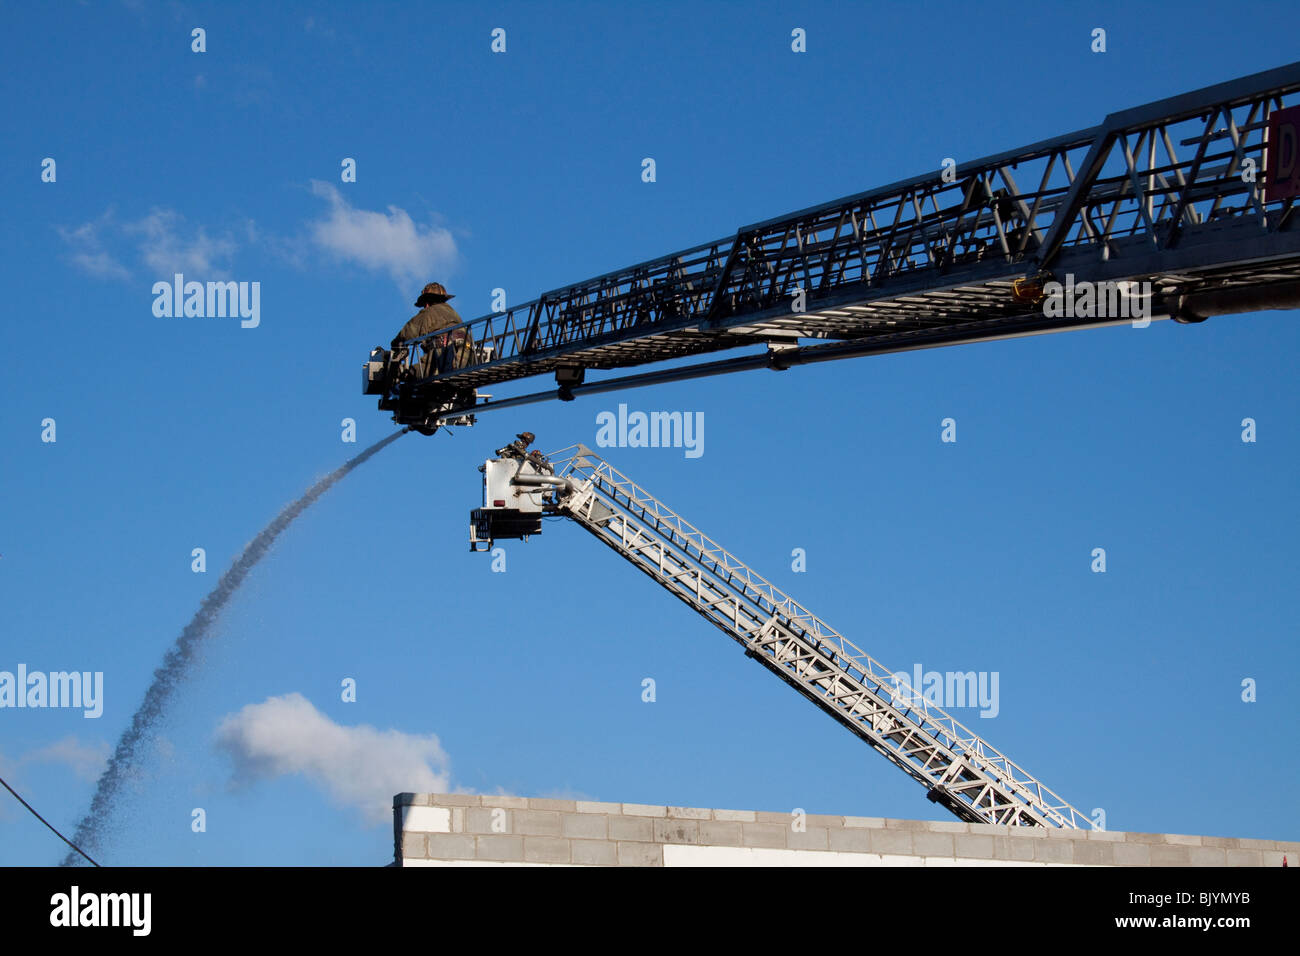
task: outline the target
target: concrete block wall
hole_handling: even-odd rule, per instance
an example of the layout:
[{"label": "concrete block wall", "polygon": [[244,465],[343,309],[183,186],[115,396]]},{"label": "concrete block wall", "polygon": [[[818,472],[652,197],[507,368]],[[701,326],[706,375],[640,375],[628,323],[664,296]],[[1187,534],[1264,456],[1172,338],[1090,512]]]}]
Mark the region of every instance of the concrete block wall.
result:
[{"label": "concrete block wall", "polygon": [[1005,827],[944,821],[926,821],[808,814],[797,831],[791,813],[697,808],[480,795],[402,793],[394,798],[395,861],[398,866],[494,865],[705,866],[849,865],[854,866],[1281,866],[1285,854],[1290,865],[1300,865],[1300,843],[1225,837]]}]

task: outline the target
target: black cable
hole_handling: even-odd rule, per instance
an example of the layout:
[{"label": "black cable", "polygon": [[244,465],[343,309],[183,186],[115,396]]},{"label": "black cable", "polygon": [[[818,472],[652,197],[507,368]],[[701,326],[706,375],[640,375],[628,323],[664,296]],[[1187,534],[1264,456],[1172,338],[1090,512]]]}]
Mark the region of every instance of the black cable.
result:
[{"label": "black cable", "polygon": [[27,809],[41,822],[74,850],[96,867],[101,867],[98,863],[82,850],[65,837],[21,797],[4,779],[0,777],[0,783]]}]

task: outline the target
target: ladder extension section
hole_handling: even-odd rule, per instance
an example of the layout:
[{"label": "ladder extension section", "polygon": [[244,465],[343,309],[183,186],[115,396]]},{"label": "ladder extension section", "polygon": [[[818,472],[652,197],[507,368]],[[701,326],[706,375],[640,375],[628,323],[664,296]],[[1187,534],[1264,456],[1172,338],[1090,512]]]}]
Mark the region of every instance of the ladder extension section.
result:
[{"label": "ladder extension section", "polygon": [[930,798],[968,822],[1019,826],[1092,827],[1088,818],[991,745],[902,682],[887,669],[580,443],[552,456],[558,478],[567,479],[568,492],[558,499],[561,511],[743,646],[747,655],[756,659],[926,788]]},{"label": "ladder extension section", "polygon": [[1286,146],[1280,140],[1269,153],[1270,125],[1285,108],[1300,105],[1299,62],[1112,114],[1095,126],[976,160],[964,160],[947,175],[941,169],[740,228],[730,235],[552,291],[532,301],[467,321],[464,327],[479,350],[471,362],[436,376],[440,388],[479,388],[517,379],[572,370],[622,368],[760,345],[776,350],[771,367],[1108,324],[1115,316],[1047,317],[1036,297],[1017,295],[1016,280],[1049,271],[1059,282],[1151,282],[1151,316],[1196,321],[1211,315],[1296,306],[1300,259],[1295,197],[1270,183]]}]

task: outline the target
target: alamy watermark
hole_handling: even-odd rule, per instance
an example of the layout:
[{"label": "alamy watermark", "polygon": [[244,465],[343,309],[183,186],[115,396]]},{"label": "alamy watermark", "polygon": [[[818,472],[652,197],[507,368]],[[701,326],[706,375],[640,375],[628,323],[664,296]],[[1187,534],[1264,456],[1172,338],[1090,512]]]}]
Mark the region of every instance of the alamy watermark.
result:
[{"label": "alamy watermark", "polygon": [[0,708],[81,708],[85,718],[99,718],[103,711],[103,672],[29,672],[26,665],[19,663],[16,672],[0,671]]},{"label": "alamy watermark", "polygon": [[647,447],[684,448],[685,458],[698,458],[703,454],[704,432],[704,412],[653,411],[648,413],[641,411],[628,412],[627,404],[619,404],[617,412],[603,411],[596,415],[597,434],[595,440],[598,447]]},{"label": "alamy watermark", "polygon": [[1150,282],[1075,281],[1073,274],[1067,274],[1065,284],[1052,280],[1042,285],[1043,298],[1042,307],[1044,315],[1050,318],[1118,318],[1135,320],[1133,325],[1143,327],[1150,324],[1152,287]]},{"label": "alamy watermark", "polygon": [[67,893],[55,893],[50,899],[51,910],[49,920],[51,926],[65,928],[88,927],[118,927],[131,929],[134,936],[148,936],[151,931],[151,914],[152,896],[150,892],[82,892],[78,885],[72,885]]},{"label": "alamy watermark", "polygon": [[911,674],[902,671],[894,672],[890,678],[894,686],[891,692],[891,701],[896,706],[916,706],[922,702],[945,709],[955,708],[980,707],[980,718],[992,718],[997,716],[1000,710],[999,696],[1000,672],[951,672],[923,671],[922,664],[916,663]]},{"label": "alamy watermark", "polygon": [[157,317],[241,317],[241,328],[256,328],[260,323],[260,281],[240,281],[210,282],[185,281],[183,274],[176,273],[171,283],[160,281],[154,283],[152,289],[154,297],[153,314]]}]

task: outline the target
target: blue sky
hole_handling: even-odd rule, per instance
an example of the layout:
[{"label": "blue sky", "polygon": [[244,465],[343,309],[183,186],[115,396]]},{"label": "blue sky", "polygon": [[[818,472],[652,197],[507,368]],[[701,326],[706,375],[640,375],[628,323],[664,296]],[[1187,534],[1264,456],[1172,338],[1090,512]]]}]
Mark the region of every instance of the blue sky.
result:
[{"label": "blue sky", "polygon": [[[525,427],[548,449],[595,440],[597,413],[618,406],[704,413],[704,455],[688,460],[679,449],[611,449],[611,461],[891,668],[999,672],[1000,713],[953,712],[1084,812],[1103,807],[1109,829],[1295,839],[1297,676],[1294,603],[1298,400],[1293,367],[1300,334],[1290,313],[1260,313],[1184,327],[1165,322],[709,379],[493,413],[450,437],[408,435],[330,492],[282,538],[233,603],[122,805],[100,856],[112,864],[375,864],[389,858],[392,835],[364,786],[379,765],[457,789],[649,803],[935,819],[922,790],[572,524],[508,547],[506,574],[465,548],[482,458]],[[54,823],[70,831],[87,807],[97,765],[129,720],[163,655],[230,560],[289,499],[393,426],[359,391],[359,362],[408,318],[420,285],[444,281],[464,317],[486,314],[497,286],[516,304],[567,283],[734,232],[739,226],[936,168],[943,157],[981,156],[1095,124],[1110,112],[1294,60],[1286,6],[1262,4],[1235,18],[1215,6],[893,4],[616,4],[98,4],[7,7],[0,42],[5,77],[0,276],[5,293],[0,423],[0,669],[103,671],[105,705],[98,720],[67,710],[0,710],[0,772]],[[173,274],[260,282],[261,323],[155,317],[151,285]],[[0,863],[44,865],[62,858],[60,843],[5,795],[0,801]],[[227,720],[278,732],[275,759],[218,745]],[[957,419],[958,443],[941,444],[939,421]],[[342,418],[357,420],[358,445],[340,441]],[[1108,29],[1107,53],[1088,50],[1095,26]],[[807,30],[808,53],[789,51],[792,28]],[[492,28],[507,30],[507,53],[489,52]],[[656,158],[657,183],[640,181],[642,157]],[[1244,416],[1258,421],[1257,443],[1239,440]],[[1107,573],[1089,571],[1094,547],[1107,549]],[[342,158],[357,159],[357,182],[340,182]],[[1258,680],[1258,702],[1241,702],[1242,679]],[[207,574],[190,571],[194,547],[208,552]],[[42,158],[56,159],[57,181],[41,183]],[[206,53],[191,52],[192,28],[206,29]],[[493,389],[500,396],[541,387],[540,380]],[[56,419],[57,442],[40,441],[44,418]],[[643,678],[656,679],[657,701],[641,702]],[[341,701],[342,679],[357,680],[357,701]],[[806,549],[807,572],[791,570],[792,549]],[[207,832],[191,832],[193,809],[206,811]]]}]

